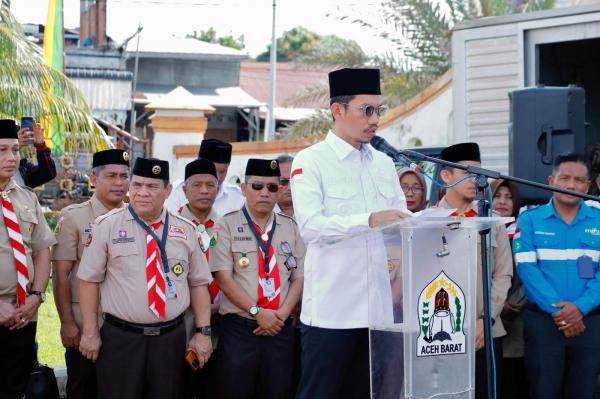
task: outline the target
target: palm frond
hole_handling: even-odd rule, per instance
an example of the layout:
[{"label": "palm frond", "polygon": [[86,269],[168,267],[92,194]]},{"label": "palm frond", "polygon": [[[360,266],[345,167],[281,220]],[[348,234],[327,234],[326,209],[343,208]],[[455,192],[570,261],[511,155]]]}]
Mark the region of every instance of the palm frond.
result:
[{"label": "palm frond", "polygon": [[23,116],[34,116],[47,130],[51,125],[65,132],[65,151],[76,153],[80,150],[91,152],[106,148],[111,145],[106,135],[93,118],[92,111],[79,91],[70,79],[63,74],[44,64],[41,49],[27,38],[20,25],[8,8],[1,6],[0,11],[0,52],[2,56],[0,63],[0,116],[17,119]]},{"label": "palm frond", "polygon": [[330,130],[333,124],[329,110],[319,110],[310,116],[302,119],[286,127],[287,135],[282,138],[284,139],[301,138],[321,138]]},{"label": "palm frond", "polygon": [[328,87],[324,84],[321,83],[308,87],[302,91],[298,92],[287,98],[284,104],[285,107],[291,106],[300,107],[317,104],[322,108],[328,107],[329,93]]}]

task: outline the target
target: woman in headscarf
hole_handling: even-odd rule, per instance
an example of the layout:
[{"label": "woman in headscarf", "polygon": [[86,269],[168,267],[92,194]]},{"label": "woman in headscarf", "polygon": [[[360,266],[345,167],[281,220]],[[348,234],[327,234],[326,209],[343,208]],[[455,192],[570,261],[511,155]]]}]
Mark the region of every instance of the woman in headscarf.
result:
[{"label": "woman in headscarf", "polygon": [[426,194],[427,186],[423,175],[409,168],[403,168],[398,170],[398,174],[401,187],[405,195],[408,209],[414,213],[422,210],[426,208],[427,201]]},{"label": "woman in headscarf", "polygon": [[[521,310],[525,303],[524,289],[518,277],[516,270],[514,269],[512,283],[501,316],[507,335],[503,338],[504,375],[500,391],[500,398],[509,398],[514,399],[527,398],[528,388],[524,363],[524,343]],[[517,219],[521,205],[520,196],[516,184],[510,181],[498,179],[491,183],[493,197],[492,204],[493,210],[501,217],[514,217],[515,221],[507,225],[507,232],[511,243],[515,232]]]}]

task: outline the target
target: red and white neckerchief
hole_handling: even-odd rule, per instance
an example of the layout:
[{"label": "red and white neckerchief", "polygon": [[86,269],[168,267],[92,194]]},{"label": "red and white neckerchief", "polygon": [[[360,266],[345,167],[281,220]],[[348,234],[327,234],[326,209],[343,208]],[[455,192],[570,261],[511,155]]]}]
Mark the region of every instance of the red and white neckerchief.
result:
[{"label": "red and white neckerchief", "polygon": [[[157,242],[151,235],[147,233],[147,251],[146,272],[147,282],[148,304],[151,311],[159,318],[165,318],[165,304],[166,292],[165,277],[160,258]],[[149,226],[155,231],[162,225],[162,222],[158,222]]]},{"label": "red and white neckerchief", "polygon": [[517,221],[513,222],[509,225],[506,228],[509,240],[514,240],[512,239],[516,238],[518,239],[520,236],[520,229],[517,228]]},{"label": "red and white neckerchief", "polygon": [[[207,261],[209,260],[209,256],[210,242],[211,238],[209,234],[207,229],[214,226],[214,221],[211,219],[206,220],[204,223],[201,223],[195,219],[191,219],[192,222],[196,228],[197,233],[198,237],[198,241]],[[217,284],[216,279],[213,278],[209,285],[209,290],[211,301],[213,304],[218,301],[220,292]],[[183,206],[178,209],[179,215],[182,215],[183,210]],[[198,227],[202,224],[205,228],[199,229]]]},{"label": "red and white neckerchief", "polygon": [[29,283],[29,275],[27,266],[26,253],[20,227],[12,202],[8,196],[8,191],[1,192],[2,211],[9,238],[10,243],[12,247],[17,275],[17,306],[25,304],[27,293],[27,287]]},{"label": "red and white neckerchief", "polygon": [[461,212],[454,212],[449,216],[454,217],[475,217],[477,216],[477,212],[475,210],[471,209],[467,210],[469,211]]},{"label": "red and white neckerchief", "polygon": [[[261,308],[276,310],[279,309],[280,295],[280,278],[279,269],[272,244],[268,249],[267,259],[269,266],[269,273],[267,277],[265,266],[265,257],[261,246],[258,247],[258,275],[259,279],[258,292],[258,298],[257,305]],[[271,233],[274,220],[267,229],[267,233],[264,235],[259,226],[255,223],[253,225],[266,246],[268,239]],[[265,295],[270,292],[270,296]]]}]

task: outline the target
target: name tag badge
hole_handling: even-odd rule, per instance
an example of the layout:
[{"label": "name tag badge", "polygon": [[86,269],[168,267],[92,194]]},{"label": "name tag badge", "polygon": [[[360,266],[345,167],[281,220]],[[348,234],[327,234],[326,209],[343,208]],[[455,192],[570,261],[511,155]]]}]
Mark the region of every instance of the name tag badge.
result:
[{"label": "name tag badge", "polygon": [[264,279],[262,280],[263,282],[262,286],[264,295],[268,298],[270,298],[274,296],[275,292],[274,283],[273,284],[273,279],[269,278],[270,279]]},{"label": "name tag badge", "polygon": [[577,261],[579,277],[583,279],[590,279],[594,278],[593,262],[591,257],[585,255],[578,258]]},{"label": "name tag badge", "polygon": [[167,297],[169,299],[173,299],[177,298],[177,296],[173,283],[171,279],[167,277],[166,279]]},{"label": "name tag badge", "polygon": [[187,236],[184,228],[179,226],[173,225],[169,225],[168,236],[169,237],[181,238],[182,239],[187,240]]}]

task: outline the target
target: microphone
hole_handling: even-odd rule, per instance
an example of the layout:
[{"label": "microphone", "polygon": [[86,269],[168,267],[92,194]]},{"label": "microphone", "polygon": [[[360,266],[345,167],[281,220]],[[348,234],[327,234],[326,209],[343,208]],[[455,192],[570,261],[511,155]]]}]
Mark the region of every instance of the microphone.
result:
[{"label": "microphone", "polygon": [[374,136],[371,140],[370,143],[375,149],[386,154],[395,161],[400,163],[418,173],[422,173],[421,168],[409,158],[403,154],[403,152],[396,149],[392,146],[383,138],[378,136]]}]

